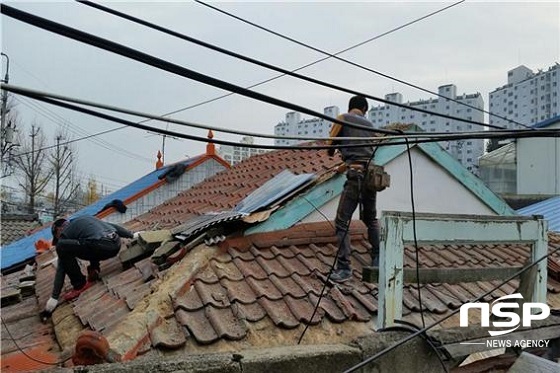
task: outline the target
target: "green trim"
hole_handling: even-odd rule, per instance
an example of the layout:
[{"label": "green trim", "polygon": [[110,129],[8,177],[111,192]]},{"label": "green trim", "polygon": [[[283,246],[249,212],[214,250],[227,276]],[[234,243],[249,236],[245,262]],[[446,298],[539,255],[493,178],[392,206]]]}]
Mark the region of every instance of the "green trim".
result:
[{"label": "green trim", "polygon": [[288,229],[301,220],[328,202],[342,193],[345,180],[345,175],[337,175],[314,187],[305,194],[299,196],[271,215],[269,219],[264,222],[246,230],[245,235]]},{"label": "green trim", "polygon": [[[307,194],[299,196],[271,215],[269,219],[264,222],[245,231],[245,235],[288,229],[311,213],[316,210],[310,203],[318,208],[339,195],[342,191],[345,180],[344,175],[338,175],[312,188]],[[465,168],[437,143],[422,143],[414,146],[419,146],[422,152],[437,163],[496,213],[501,216],[512,216],[517,214],[503,200],[494,193],[477,177]],[[407,150],[406,145],[381,146],[375,153],[375,163],[384,166]]]}]

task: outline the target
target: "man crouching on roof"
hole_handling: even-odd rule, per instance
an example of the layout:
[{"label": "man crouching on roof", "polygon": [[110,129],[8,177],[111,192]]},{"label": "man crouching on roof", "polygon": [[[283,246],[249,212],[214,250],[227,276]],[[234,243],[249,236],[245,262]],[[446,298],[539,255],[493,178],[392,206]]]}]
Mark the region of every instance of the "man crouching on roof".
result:
[{"label": "man crouching on roof", "polygon": [[[41,314],[43,318],[50,316],[56,307],[64,284],[65,274],[69,277],[73,289],[63,295],[63,299],[69,301],[76,298],[83,292],[93,285],[99,278],[100,266],[100,261],[115,257],[119,252],[121,245],[121,237],[128,238],[136,238],[138,234],[133,233],[118,225],[106,222],[92,216],[82,216],[72,220],[60,219],[56,220],[51,227],[53,238],[53,243],[56,247],[58,262],[51,298],[47,302],[44,310]],[[90,264],[87,268],[88,276],[83,275],[77,259],[89,260]]]}]

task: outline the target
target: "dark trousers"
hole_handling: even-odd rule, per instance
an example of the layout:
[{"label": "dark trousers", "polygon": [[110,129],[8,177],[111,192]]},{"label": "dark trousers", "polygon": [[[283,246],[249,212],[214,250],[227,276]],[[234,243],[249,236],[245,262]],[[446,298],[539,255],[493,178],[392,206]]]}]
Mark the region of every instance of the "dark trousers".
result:
[{"label": "dark trousers", "polygon": [[361,201],[360,221],[361,219],[366,226],[368,231],[368,239],[372,247],[371,255],[373,259],[379,256],[379,228],[376,216],[376,191],[366,188],[363,184],[364,172],[350,169],[347,172],[347,178],[340,198],[335,221],[336,233],[340,247],[338,254],[337,269],[342,269],[347,270],[351,269],[350,264],[350,259],[351,249],[349,228],[352,216],[358,205]]},{"label": "dark trousers", "polygon": [[[115,238],[107,238],[96,240],[85,240],[61,239],[57,242],[56,249],[59,258],[57,274],[60,271],[68,276],[74,289],[79,289],[84,286],[86,282],[86,278],[81,271],[77,259],[88,260],[92,268],[99,269],[100,261],[108,259],[117,255],[121,244],[120,239],[117,235]],[[62,274],[62,283],[59,285],[55,283],[55,290],[58,288],[62,289],[64,278]]]}]

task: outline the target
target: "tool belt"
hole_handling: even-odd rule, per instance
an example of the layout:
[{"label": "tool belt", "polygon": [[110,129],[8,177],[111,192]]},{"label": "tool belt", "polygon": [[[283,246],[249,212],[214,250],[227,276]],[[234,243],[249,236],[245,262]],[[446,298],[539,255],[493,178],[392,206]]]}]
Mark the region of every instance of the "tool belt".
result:
[{"label": "tool belt", "polygon": [[368,166],[364,182],[366,187],[371,190],[377,192],[385,190],[386,188],[390,186],[390,175],[385,171],[383,166],[376,165],[372,163]]},{"label": "tool belt", "polygon": [[368,188],[368,190],[378,192],[383,190],[390,186],[390,175],[385,171],[383,166],[376,165],[372,163],[369,163],[366,173],[366,164],[362,163],[353,163],[349,165],[344,164],[338,172],[349,170],[347,171],[358,173],[364,176],[364,187]]}]

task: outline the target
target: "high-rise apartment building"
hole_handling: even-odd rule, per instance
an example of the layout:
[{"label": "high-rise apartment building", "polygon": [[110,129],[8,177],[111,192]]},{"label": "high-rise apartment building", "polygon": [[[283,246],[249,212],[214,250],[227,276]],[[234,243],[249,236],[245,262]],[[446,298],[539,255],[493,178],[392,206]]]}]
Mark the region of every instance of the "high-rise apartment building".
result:
[{"label": "high-rise apartment building", "polygon": [[263,153],[267,151],[267,149],[254,148],[243,146],[243,144],[250,145],[254,144],[254,138],[251,136],[244,136],[241,140],[239,145],[235,146],[227,145],[221,145],[218,150],[218,154],[225,160],[231,164],[232,166],[250,157],[251,156]]},{"label": "high-rise apartment building", "polygon": [[[478,131],[483,129],[473,124],[432,115],[389,104],[372,107],[368,113],[368,118],[373,122],[375,127],[379,128],[394,123],[413,123],[425,131],[430,132],[445,132],[450,133],[470,131]],[[457,95],[456,85],[451,84],[438,87],[438,98],[404,103],[408,106],[479,122],[484,122],[484,103],[481,93]],[[478,174],[478,159],[484,152],[484,139],[468,139],[467,140],[445,141],[440,143],[450,154],[474,174]],[[385,96],[386,100],[397,103],[403,104],[402,93],[392,93]]]},{"label": "high-rise apartment building", "polygon": [[[490,112],[513,121],[529,126],[554,117],[560,114],[560,65],[557,63],[546,71],[540,70],[536,73],[522,65],[508,71],[507,84],[489,93],[489,106]],[[523,128],[519,124],[490,115],[490,124],[505,127],[511,129],[518,129]]]},{"label": "high-rise apartment building", "polygon": [[[302,120],[300,113],[294,112],[290,112],[286,114],[286,119],[275,126],[274,131],[276,136],[328,137],[332,122],[322,119],[317,118]],[[324,114],[331,117],[336,118],[339,114],[339,108],[336,106],[331,106],[324,109]],[[303,140],[275,139],[275,145],[291,145],[303,142]]]}]

